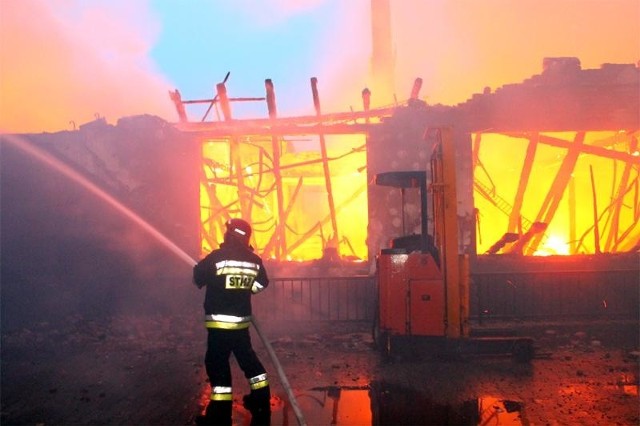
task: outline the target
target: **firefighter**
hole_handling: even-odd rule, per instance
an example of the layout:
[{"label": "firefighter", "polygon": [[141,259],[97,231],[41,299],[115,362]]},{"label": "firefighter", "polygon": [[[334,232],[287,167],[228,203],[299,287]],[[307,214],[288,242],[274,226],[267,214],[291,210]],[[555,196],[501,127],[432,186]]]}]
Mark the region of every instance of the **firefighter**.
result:
[{"label": "firefighter", "polygon": [[264,290],[269,284],[267,273],[260,257],[254,253],[250,244],[251,226],[243,219],[231,219],[226,224],[224,240],[219,249],[214,250],[193,267],[193,283],[199,288],[206,287],[204,306],[205,314],[205,323],[208,333],[205,367],[211,386],[210,400],[204,417],[200,419],[200,423],[231,425],[232,405],[232,379],[229,359],[232,352],[249,383],[251,391],[245,398],[245,406],[250,410],[252,417],[251,425],[270,425],[270,389],[265,369],[253,349],[249,329],[252,313],[251,296]]}]

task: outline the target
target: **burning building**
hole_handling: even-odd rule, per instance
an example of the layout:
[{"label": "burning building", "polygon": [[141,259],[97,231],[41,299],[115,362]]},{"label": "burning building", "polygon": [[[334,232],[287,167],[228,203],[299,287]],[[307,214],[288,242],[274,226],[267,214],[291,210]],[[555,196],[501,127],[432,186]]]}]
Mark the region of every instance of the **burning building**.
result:
[{"label": "burning building", "polygon": [[638,173],[639,69],[633,64],[604,64],[600,69],[582,70],[578,58],[546,58],[542,73],[520,83],[479,94],[456,106],[430,105],[419,99],[420,79],[406,103],[390,108],[369,110],[367,90],[363,91],[363,111],[292,118],[276,118],[272,84],[265,85],[270,118],[251,120],[233,120],[230,102],[244,100],[228,98],[222,84],[215,99],[207,100],[223,112],[223,120],[190,123],[177,90],[173,95],[181,120],[176,127],[201,141],[203,158],[201,185],[203,249],[210,248],[219,238],[224,220],[238,214],[252,219],[257,228],[255,244],[264,254],[278,260],[310,260],[335,251],[339,256],[368,260],[391,238],[420,231],[411,207],[401,215],[398,199],[382,199],[367,184],[377,172],[428,169],[430,149],[423,136],[427,127],[446,125],[456,128],[459,163],[459,211],[463,251],[471,254],[518,253],[525,255],[558,255],[625,252],[635,249],[638,239]]},{"label": "burning building", "polygon": [[[67,163],[147,219],[194,258],[218,246],[227,218],[243,216],[255,226],[252,243],[258,252],[274,263],[275,276],[336,276],[371,275],[377,252],[396,237],[420,233],[418,200],[403,191],[380,191],[371,181],[380,172],[430,170],[431,146],[425,135],[431,127],[446,126],[453,129],[457,160],[459,251],[471,256],[472,300],[491,294],[492,303],[509,297],[507,281],[554,287],[557,271],[568,271],[576,285],[589,281],[601,286],[612,280],[637,290],[639,221],[638,152],[640,72],[636,64],[604,64],[598,69],[582,69],[577,58],[546,58],[541,72],[524,81],[472,96],[469,100],[455,106],[431,105],[420,98],[421,80],[417,78],[407,100],[387,107],[370,108],[372,92],[362,89],[362,108],[356,112],[322,113],[316,79],[311,79],[311,93],[316,115],[279,118],[273,82],[266,79],[264,97],[236,98],[227,93],[224,82],[218,84],[214,99],[183,100],[177,90],[170,93],[180,119],[174,125],[152,116],[125,117],[112,127],[102,117],[71,131],[22,136]],[[247,102],[265,103],[265,118],[234,119],[234,110]],[[188,107],[196,102],[209,107],[206,115],[197,121],[189,117]],[[594,289],[594,304],[608,299]],[[528,273],[525,277],[504,276],[504,271]],[[631,300],[623,310],[638,311]],[[481,292],[484,285],[499,287]],[[597,278],[612,273],[613,279]]]}]

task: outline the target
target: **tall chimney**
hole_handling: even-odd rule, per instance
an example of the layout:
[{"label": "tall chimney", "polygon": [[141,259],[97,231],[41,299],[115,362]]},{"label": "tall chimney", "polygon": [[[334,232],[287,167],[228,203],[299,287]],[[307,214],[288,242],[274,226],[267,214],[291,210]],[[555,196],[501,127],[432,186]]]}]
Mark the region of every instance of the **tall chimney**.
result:
[{"label": "tall chimney", "polygon": [[371,97],[373,104],[378,106],[393,103],[395,93],[394,80],[394,57],[392,45],[390,0],[371,0],[372,47],[371,73],[372,75],[372,90]]}]

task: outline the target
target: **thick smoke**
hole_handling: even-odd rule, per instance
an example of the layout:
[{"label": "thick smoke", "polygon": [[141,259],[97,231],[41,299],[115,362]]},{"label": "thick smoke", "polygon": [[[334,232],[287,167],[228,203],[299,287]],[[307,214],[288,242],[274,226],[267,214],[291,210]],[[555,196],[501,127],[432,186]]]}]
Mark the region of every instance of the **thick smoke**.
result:
[{"label": "thick smoke", "polygon": [[[19,133],[68,129],[101,116],[113,121],[127,115],[149,113],[174,121],[177,117],[166,91],[187,88],[196,80],[201,87],[211,87],[216,81],[214,69],[220,70],[219,78],[233,66],[234,77],[251,69],[254,77],[231,81],[244,87],[233,88],[232,94],[259,95],[245,86],[256,82],[258,91],[264,78],[276,78],[281,115],[313,114],[309,77],[318,77],[324,112],[362,109],[360,91],[371,84],[371,1],[308,0],[304,1],[278,0],[256,2],[241,1],[217,6],[201,5],[201,12],[224,14],[241,20],[243,55],[241,60],[218,40],[219,35],[208,26],[203,34],[194,29],[195,40],[185,38],[181,50],[176,50],[174,83],[165,78],[151,55],[165,29],[153,2],[60,0],[52,1],[23,0],[3,3],[0,18],[0,64],[1,130]],[[462,102],[487,87],[496,88],[508,83],[517,83],[540,70],[543,57],[579,57],[584,68],[597,68],[603,63],[636,63],[640,57],[640,24],[636,0],[608,2],[561,0],[507,2],[500,0],[475,1],[405,0],[391,3],[390,16],[395,79],[395,87],[390,89],[399,101],[407,99],[416,77],[424,80],[421,96],[430,103],[450,105]],[[306,43],[305,57],[293,58],[283,55],[281,46],[268,46],[273,60],[265,60],[261,40],[270,39],[284,30],[288,35],[302,16],[322,20],[324,33],[302,34],[290,43]],[[204,40],[210,48],[199,56],[190,52]],[[375,106],[383,96],[373,92],[372,101]],[[189,98],[202,98],[208,94],[199,92]],[[221,27],[222,35],[231,31]],[[252,46],[246,39],[256,39]],[[298,107],[286,109],[287,104]]]},{"label": "thick smoke", "polygon": [[2,150],[2,240],[3,254],[2,277],[2,315],[3,331],[31,325],[45,320],[51,324],[64,323],[74,316],[81,316],[107,318],[119,315],[174,314],[192,311],[199,305],[194,298],[198,296],[190,284],[190,265],[154,238],[143,228],[85,187],[29,153],[17,149],[6,141],[20,137],[4,136]]},{"label": "thick smoke", "polygon": [[471,0],[450,1],[444,0],[425,1],[410,0],[392,3],[392,31],[396,57],[396,87],[399,99],[407,99],[415,77],[424,79],[422,94],[429,103],[451,105],[465,101],[474,93],[481,93],[486,86],[495,89],[505,84],[518,83],[542,70],[542,60],[546,57],[579,57],[584,68],[597,68],[603,63],[636,63],[640,57],[640,22],[638,18],[638,3],[634,0],[608,2],[563,0],[525,1],[512,2],[500,0],[477,1]]},{"label": "thick smoke", "polygon": [[72,129],[99,116],[115,121],[122,116],[145,113],[168,117],[175,113],[166,93],[172,87],[155,67],[149,56],[160,29],[147,1],[98,1],[86,2],[73,0],[45,2],[34,0],[2,2],[0,17],[0,62],[2,69],[0,80],[0,131],[18,133]]}]

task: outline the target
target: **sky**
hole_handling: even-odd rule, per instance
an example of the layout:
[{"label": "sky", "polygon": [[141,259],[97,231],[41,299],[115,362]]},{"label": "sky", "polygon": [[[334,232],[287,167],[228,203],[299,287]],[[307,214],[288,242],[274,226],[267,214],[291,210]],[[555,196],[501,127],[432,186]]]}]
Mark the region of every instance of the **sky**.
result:
[{"label": "sky", "polygon": [[[179,89],[184,100],[211,99],[216,85],[229,73],[227,88],[230,97],[263,97],[265,79],[271,79],[275,87],[279,116],[311,115],[314,111],[309,79],[316,76],[323,112],[341,112],[361,109],[360,91],[371,84],[371,0],[0,0],[0,132],[31,133],[71,130],[98,117],[115,124],[119,118],[141,114],[156,115],[170,122],[177,122],[177,114],[167,92]],[[456,105],[487,87],[495,89],[505,84],[519,83],[541,72],[543,57],[579,57],[583,69],[599,68],[602,63],[640,63],[640,0],[391,0],[391,22],[395,61],[395,97],[400,101],[408,99],[415,78],[423,78],[421,98],[432,104]],[[233,113],[235,118],[262,118],[268,115],[264,102],[233,103]],[[189,107],[186,112],[191,120],[200,121],[205,114],[202,108]]]}]

